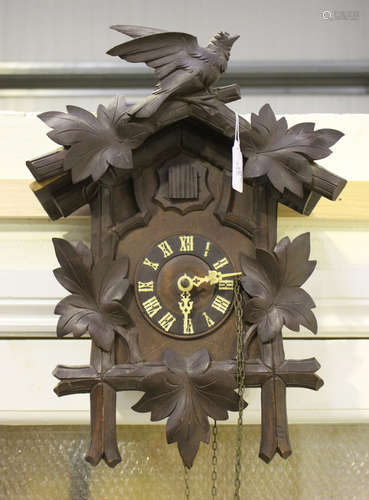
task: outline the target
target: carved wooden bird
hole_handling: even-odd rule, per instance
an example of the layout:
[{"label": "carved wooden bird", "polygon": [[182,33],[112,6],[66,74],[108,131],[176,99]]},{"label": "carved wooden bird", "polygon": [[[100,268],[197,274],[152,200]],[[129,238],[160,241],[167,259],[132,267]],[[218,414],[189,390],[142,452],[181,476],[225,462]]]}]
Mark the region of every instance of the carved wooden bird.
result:
[{"label": "carved wooden bird", "polygon": [[110,28],[129,36],[134,39],[111,48],[107,53],[130,62],[144,62],[155,70],[157,81],[155,91],[142,102],[133,107],[128,114],[141,118],[150,117],[169,96],[187,96],[202,90],[211,93],[209,88],[220,76],[226,69],[232,45],[240,36],[231,36],[225,32],[219,32],[213,37],[205,48],[199,46],[196,37],[186,33],[172,32],[146,27],[126,25],[115,25]]}]

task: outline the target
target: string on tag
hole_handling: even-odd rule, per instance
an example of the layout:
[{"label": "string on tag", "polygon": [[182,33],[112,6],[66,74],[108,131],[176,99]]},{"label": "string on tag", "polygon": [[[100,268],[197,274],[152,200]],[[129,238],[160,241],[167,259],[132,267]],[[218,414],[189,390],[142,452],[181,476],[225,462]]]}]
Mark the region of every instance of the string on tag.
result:
[{"label": "string on tag", "polygon": [[237,112],[235,112],[235,141],[240,142],[239,131],[239,116]]},{"label": "string on tag", "polygon": [[239,125],[239,116],[237,112],[235,112],[235,125],[234,142],[232,150],[232,188],[237,191],[241,193],[243,192],[243,157],[240,146]]}]

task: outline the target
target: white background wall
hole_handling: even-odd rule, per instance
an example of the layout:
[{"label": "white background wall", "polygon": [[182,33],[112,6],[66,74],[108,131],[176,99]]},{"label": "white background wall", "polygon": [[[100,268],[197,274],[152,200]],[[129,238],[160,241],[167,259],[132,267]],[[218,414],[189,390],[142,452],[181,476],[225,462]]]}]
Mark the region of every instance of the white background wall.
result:
[{"label": "white background wall", "polygon": [[[300,65],[303,73],[305,64],[322,71],[333,65],[344,67],[359,63],[365,68],[369,68],[369,3],[365,0],[286,0],[282,2],[274,0],[186,0],[163,0],[157,1],[139,0],[0,0],[0,74],[37,64],[64,63],[81,68],[81,64],[88,63],[91,68],[110,63],[120,68],[123,62],[105,54],[106,50],[125,39],[122,35],[109,29],[111,24],[136,24],[189,32],[197,35],[200,43],[204,45],[217,30],[224,30],[242,35],[234,46],[230,64],[259,65],[263,67],[279,67],[284,64]],[[368,84],[353,89],[339,88],[279,88],[254,89],[245,95],[241,105],[235,104],[240,112],[256,111],[266,102],[270,102],[277,113],[369,112]],[[109,95],[114,94],[114,89],[44,89],[41,81],[39,89],[19,88],[0,88],[0,109],[26,111],[62,110],[67,102],[80,105],[92,110]],[[123,93],[135,101],[139,96],[131,89],[123,89]],[[322,19],[325,11],[331,12],[332,20]],[[356,18],[343,20],[342,15]]]},{"label": "white background wall", "polygon": [[[135,24],[198,34],[199,42],[205,44],[216,31],[223,30],[241,35],[232,52],[232,60],[237,61],[301,61],[324,60],[336,61],[368,59],[368,31],[369,3],[365,0],[308,0],[286,0],[282,2],[273,0],[231,0],[227,2],[223,0],[161,0],[156,2],[145,0],[63,0],[2,0],[0,4],[0,60],[7,61],[79,62],[83,61],[110,62],[112,57],[105,55],[105,51],[122,40],[122,35],[108,29],[111,24]],[[358,21],[331,20],[322,20],[322,14],[325,10],[342,12],[359,11]]]},{"label": "white background wall", "polygon": [[[277,66],[285,63],[334,64],[339,65],[369,60],[369,3],[365,0],[332,0],[327,3],[320,0],[286,0],[282,2],[267,0],[211,0],[161,0],[157,2],[141,0],[0,0],[0,72],[15,71],[22,65],[58,63],[102,65],[106,63],[122,64],[106,55],[105,51],[123,39],[121,35],[108,29],[111,24],[138,24],[195,33],[203,45],[219,29],[242,35],[232,53],[233,62]],[[57,363],[74,365],[89,361],[89,340],[54,340],[55,318],[52,313],[55,304],[65,293],[55,281],[51,271],[57,264],[51,244],[52,236],[88,239],[88,222],[66,220],[52,223],[45,219],[12,219],[0,219],[0,377],[3,381],[12,378],[12,384],[1,385],[0,423],[88,423],[89,403],[86,394],[59,399],[51,392],[55,382],[50,372]],[[294,236],[308,230],[312,233],[312,256],[318,260],[317,270],[306,286],[316,301],[320,329],[317,339],[304,330],[286,343],[287,355],[298,358],[316,356],[323,366],[320,373],[327,383],[318,393],[300,389],[289,390],[288,407],[291,422],[369,422],[369,392],[367,387],[369,358],[369,225],[367,220],[328,221],[305,218],[286,218],[279,223],[279,236]],[[369,115],[350,115],[337,113],[369,113],[369,96],[366,88],[354,93],[338,95],[336,89],[326,89],[325,93],[317,93],[310,89],[298,94],[285,89],[284,94],[261,90],[231,105],[241,113],[257,111],[262,104],[269,101],[277,113],[298,113],[287,118],[290,124],[302,121],[316,121],[319,127],[333,127],[344,131],[346,135],[334,148],[334,155],[319,163],[340,175],[352,180],[368,180],[367,155]],[[63,110],[66,104],[76,104],[94,111],[99,102],[106,103],[116,90],[56,89],[52,90],[0,88],[0,109],[21,112],[0,114],[0,179],[30,178],[23,162],[55,148],[45,135],[47,129],[35,116],[24,111]],[[138,396],[124,393],[119,395],[118,423],[147,422],[147,416],[135,414],[128,409]],[[323,10],[342,12],[358,11],[358,20],[322,20]],[[248,421],[255,422],[259,419],[258,391],[254,389],[247,399],[251,401]],[[150,90],[146,88],[135,94],[130,88],[128,95],[131,102]],[[336,113],[307,116],[300,113]],[[42,339],[24,340],[38,335]]]}]

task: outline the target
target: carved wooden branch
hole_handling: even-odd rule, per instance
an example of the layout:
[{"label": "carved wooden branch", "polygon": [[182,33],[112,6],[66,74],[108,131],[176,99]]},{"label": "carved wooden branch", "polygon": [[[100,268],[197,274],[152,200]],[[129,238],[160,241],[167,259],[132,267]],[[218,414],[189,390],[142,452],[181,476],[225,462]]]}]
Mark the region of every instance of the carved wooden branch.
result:
[{"label": "carved wooden branch", "polygon": [[[245,387],[262,387],[262,426],[263,430],[259,456],[268,463],[277,451],[286,459],[291,453],[288,435],[286,407],[286,387],[301,387],[317,390],[323,385],[323,381],[315,373],[320,367],[319,363],[314,358],[302,360],[286,360],[282,356],[278,366],[270,353],[274,349],[271,344],[267,344],[268,355],[268,364],[261,359],[248,359],[245,363]],[[58,396],[81,393],[91,393],[92,403],[91,409],[95,418],[99,417],[100,409],[92,404],[99,405],[99,401],[104,401],[105,409],[111,417],[113,413],[112,402],[115,398],[115,391],[138,390],[145,391],[145,380],[150,380],[160,376],[164,376],[168,368],[164,362],[142,362],[140,363],[115,365],[100,374],[91,366],[72,367],[58,366],[52,374],[61,381],[54,390]],[[111,449],[112,439],[103,447],[100,436],[105,433],[100,426],[92,434],[92,451],[87,457],[92,464],[102,455],[105,448]],[[212,372],[222,374],[229,374],[235,382],[237,369],[235,360],[212,361],[208,369]],[[191,467],[193,456],[189,457],[187,464]],[[279,346],[279,355],[284,350]],[[276,406],[270,404],[273,400]],[[109,465],[115,465],[114,460]]]},{"label": "carved wooden branch", "polygon": [[244,343],[245,386],[261,388],[262,426],[260,457],[268,463],[277,452],[285,459],[290,453],[286,405],[286,387],[300,387],[318,390],[324,382],[315,374],[320,364],[314,359],[286,360],[283,347],[282,326],[298,331],[302,324],[316,334],[317,328],[312,299],[301,287],[316,266],[309,258],[309,235],[276,241],[278,202],[305,214],[311,212],[321,196],[335,200],[346,183],[314,162],[331,154],[331,147],[343,134],[336,130],[314,130],[313,123],[301,123],[289,128],[285,119],[276,117],[268,104],[251,117],[251,123],[240,117],[240,134],[244,165],[244,193],[237,193],[231,188],[232,148],[235,132],[235,113],[223,104],[241,97],[238,85],[209,89],[225,69],[235,37],[220,31],[204,49],[192,35],[126,25],[113,27],[133,39],[110,50],[109,54],[136,62],[143,61],[156,69],[159,89],[131,108],[120,95],[107,106],[99,105],[96,115],[75,106],[67,106],[67,112],[45,112],[39,116],[52,129],[47,135],[65,148],[26,163],[37,181],[32,188],[52,220],[64,216],[89,203],[91,218],[91,250],[81,242],[76,245],[56,238],[54,245],[61,268],[54,271],[57,279],[71,293],[57,305],[59,338],[71,333],[78,338],[88,333],[92,341],[90,364],[78,367],[58,366],[53,373],[60,381],[54,390],[58,396],[90,392],[91,412],[91,443],[86,458],[94,466],[102,459],[113,468],[120,460],[115,428],[117,390],[139,390],[145,393],[133,408],[139,412],[150,412],[153,422],[167,418],[167,442],[176,442],[185,466],[191,467],[201,442],[209,442],[210,432],[209,419],[227,420],[229,411],[241,411],[246,405],[235,392],[237,384],[236,362],[233,358],[236,333],[231,321],[234,293],[232,277],[242,275],[244,326],[248,333]]}]

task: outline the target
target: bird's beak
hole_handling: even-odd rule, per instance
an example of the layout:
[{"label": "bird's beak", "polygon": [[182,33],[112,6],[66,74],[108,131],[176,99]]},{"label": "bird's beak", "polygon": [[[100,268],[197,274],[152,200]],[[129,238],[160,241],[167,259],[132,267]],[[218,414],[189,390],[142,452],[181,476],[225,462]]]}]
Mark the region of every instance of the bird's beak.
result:
[{"label": "bird's beak", "polygon": [[232,37],[229,37],[229,41],[231,42],[232,46],[234,42],[240,38],[240,35],[236,35]]}]

